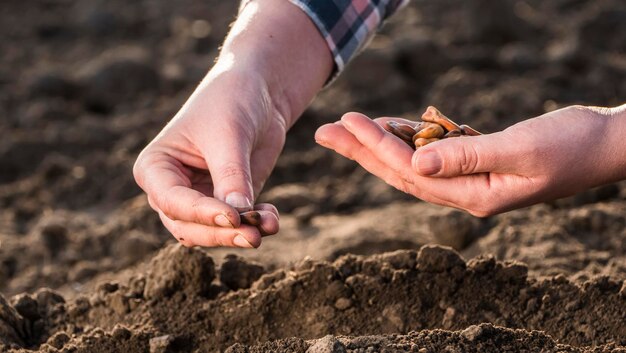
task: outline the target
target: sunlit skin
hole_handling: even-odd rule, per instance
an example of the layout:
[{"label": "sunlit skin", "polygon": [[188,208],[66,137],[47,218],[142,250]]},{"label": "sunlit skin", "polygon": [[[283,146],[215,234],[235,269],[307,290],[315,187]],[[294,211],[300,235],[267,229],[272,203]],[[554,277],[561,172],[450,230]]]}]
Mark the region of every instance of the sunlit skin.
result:
[{"label": "sunlit skin", "polygon": [[398,189],[431,203],[458,208],[477,216],[484,217],[540,202],[570,195],[592,187],[626,178],[626,144],[623,137],[626,133],[626,105],[612,109],[572,106],[521,122],[500,132],[480,136],[462,137],[434,142],[415,151],[402,141],[381,127],[389,120],[405,123],[412,123],[400,118],[383,118],[372,120],[360,113],[347,113],[338,122],[320,127],[315,136],[318,143],[354,160],[367,170]]}]

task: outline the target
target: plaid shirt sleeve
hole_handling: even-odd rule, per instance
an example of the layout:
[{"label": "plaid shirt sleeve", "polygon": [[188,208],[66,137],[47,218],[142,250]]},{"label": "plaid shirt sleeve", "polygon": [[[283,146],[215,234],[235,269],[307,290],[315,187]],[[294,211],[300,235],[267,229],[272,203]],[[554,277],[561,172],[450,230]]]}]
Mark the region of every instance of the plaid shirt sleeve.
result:
[{"label": "plaid shirt sleeve", "polygon": [[[348,62],[362,50],[369,42],[378,29],[382,27],[383,22],[399,9],[407,4],[410,0],[288,0],[300,8],[309,16],[325,39],[335,61],[334,77],[343,70]],[[251,0],[242,0],[241,9],[246,3]]]}]

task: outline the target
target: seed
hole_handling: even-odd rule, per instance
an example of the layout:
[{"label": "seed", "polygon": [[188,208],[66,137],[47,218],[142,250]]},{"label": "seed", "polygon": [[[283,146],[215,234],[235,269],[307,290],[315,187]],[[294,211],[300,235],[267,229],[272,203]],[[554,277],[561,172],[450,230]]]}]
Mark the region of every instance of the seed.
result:
[{"label": "seed", "polygon": [[427,125],[415,134],[412,139],[414,141],[418,138],[442,138],[444,135],[444,130],[442,126],[434,123],[426,123],[429,125]]},{"label": "seed", "polygon": [[246,212],[240,213],[240,219],[242,224],[245,224],[253,226],[257,226],[261,224],[261,216],[259,212],[255,211],[248,211]]},{"label": "seed", "polygon": [[[402,140],[411,147],[413,147],[412,136],[415,132],[410,126],[403,124],[399,124],[395,122],[391,121],[385,125],[385,129],[394,135]],[[399,125],[405,125],[400,127]],[[411,129],[410,131],[407,129]],[[408,136],[411,135],[411,137]]]},{"label": "seed", "polygon": [[435,107],[429,106],[426,111],[422,116],[422,120],[425,121],[439,124],[448,131],[457,130],[461,130],[460,126],[453,121],[448,118],[439,111]]},{"label": "seed", "polygon": [[416,148],[422,147],[430,143],[440,140],[439,138],[417,138],[414,143]]},{"label": "seed", "polygon": [[460,130],[455,130],[457,129],[453,130],[452,130],[445,134],[443,138],[459,137],[463,135],[463,132]]},{"label": "seed", "polygon": [[422,116],[423,121],[417,122],[413,126],[392,121],[388,121],[384,126],[385,130],[391,133],[405,142],[410,146],[416,149],[425,145],[441,139],[464,136],[474,136],[481,135],[481,133],[467,125],[459,125],[445,116],[435,108],[430,106]]},{"label": "seed", "polygon": [[416,132],[418,132],[428,125],[428,124],[432,124],[424,121],[418,121],[420,122],[416,122],[415,126],[413,127]]},{"label": "seed", "polygon": [[467,125],[461,125],[460,128],[462,132],[466,135],[471,136],[478,136],[483,134]]}]

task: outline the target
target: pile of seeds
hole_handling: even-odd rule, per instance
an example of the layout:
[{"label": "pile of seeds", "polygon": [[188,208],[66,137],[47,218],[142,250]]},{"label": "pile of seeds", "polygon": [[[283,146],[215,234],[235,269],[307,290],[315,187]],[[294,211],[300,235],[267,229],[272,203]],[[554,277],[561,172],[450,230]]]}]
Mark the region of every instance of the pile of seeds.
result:
[{"label": "pile of seeds", "polygon": [[413,126],[392,121],[387,122],[385,129],[406,142],[408,145],[417,149],[430,143],[446,138],[465,136],[477,136],[482,134],[468,125],[459,125],[444,115],[434,107],[429,106],[425,112],[421,117],[422,121],[417,123]]}]

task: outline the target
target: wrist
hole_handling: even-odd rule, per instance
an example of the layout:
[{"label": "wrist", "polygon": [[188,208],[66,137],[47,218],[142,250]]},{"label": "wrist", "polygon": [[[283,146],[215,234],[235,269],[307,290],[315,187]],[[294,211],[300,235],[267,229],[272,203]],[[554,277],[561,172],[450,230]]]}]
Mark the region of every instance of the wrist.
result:
[{"label": "wrist", "polygon": [[304,110],[311,100],[324,84],[332,71],[333,63],[332,57],[327,45],[317,28],[305,13],[291,2],[284,0],[250,0],[242,10],[226,40],[214,69],[219,70],[231,70],[235,68],[249,72],[256,72],[266,84],[271,102],[287,120],[287,126],[291,126]]}]

